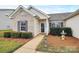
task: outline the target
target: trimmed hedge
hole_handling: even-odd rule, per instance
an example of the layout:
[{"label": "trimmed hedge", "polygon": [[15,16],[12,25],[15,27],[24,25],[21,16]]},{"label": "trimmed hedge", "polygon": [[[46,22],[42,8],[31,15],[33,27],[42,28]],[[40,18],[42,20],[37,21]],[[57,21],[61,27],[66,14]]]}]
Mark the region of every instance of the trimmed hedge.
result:
[{"label": "trimmed hedge", "polygon": [[11,37],[11,33],[9,32],[4,32],[4,37],[9,38]]},{"label": "trimmed hedge", "polygon": [[11,32],[11,37],[14,38],[20,38],[21,37],[21,33],[17,32]]},{"label": "trimmed hedge", "polygon": [[63,31],[64,29],[64,31],[66,34],[66,36],[72,36],[72,32],[71,28],[50,28],[50,34],[54,35],[61,36],[62,29]]},{"label": "trimmed hedge", "polygon": [[30,33],[21,33],[21,38],[29,38],[33,37],[32,34],[33,33],[28,32]]},{"label": "trimmed hedge", "polygon": [[4,35],[5,38],[32,38],[33,36],[31,32],[23,33],[25,32],[5,32]]}]

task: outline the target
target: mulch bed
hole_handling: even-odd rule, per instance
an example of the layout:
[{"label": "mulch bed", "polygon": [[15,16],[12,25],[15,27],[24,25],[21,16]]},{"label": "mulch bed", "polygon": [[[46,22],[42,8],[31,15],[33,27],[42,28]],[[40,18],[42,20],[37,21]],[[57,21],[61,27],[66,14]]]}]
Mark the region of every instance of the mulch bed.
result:
[{"label": "mulch bed", "polygon": [[52,46],[59,46],[57,47],[62,46],[75,46],[79,47],[79,39],[72,37],[68,37],[67,35],[65,40],[61,40],[61,37],[60,36],[56,36],[48,35],[47,41],[48,39],[48,44]]},{"label": "mulch bed", "polygon": [[32,39],[28,39],[20,38],[0,38],[0,40],[12,40],[22,43],[26,43]]}]

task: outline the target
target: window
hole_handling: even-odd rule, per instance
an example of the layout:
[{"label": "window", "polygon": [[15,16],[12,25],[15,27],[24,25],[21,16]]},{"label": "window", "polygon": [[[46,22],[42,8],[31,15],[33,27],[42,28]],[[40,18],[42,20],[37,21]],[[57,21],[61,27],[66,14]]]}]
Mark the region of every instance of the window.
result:
[{"label": "window", "polygon": [[55,23],[49,23],[49,27],[52,28],[56,27],[55,26]]},{"label": "window", "polygon": [[18,21],[18,30],[21,31],[27,31],[27,21]]},{"label": "window", "polygon": [[58,22],[57,27],[59,28],[63,27],[63,22]]},{"label": "window", "polygon": [[49,25],[50,29],[52,27],[50,22]]},{"label": "window", "polygon": [[63,27],[63,22],[61,22],[61,27]]},{"label": "window", "polygon": [[53,21],[49,23],[49,27],[52,28],[59,28],[63,27],[63,21]]},{"label": "window", "polygon": [[25,22],[21,22],[21,31],[25,31],[26,29],[26,23]]},{"label": "window", "polygon": [[57,28],[60,28],[61,26],[61,24],[59,22],[57,25]]},{"label": "window", "polygon": [[52,28],[55,27],[55,23],[53,23],[52,26]]}]

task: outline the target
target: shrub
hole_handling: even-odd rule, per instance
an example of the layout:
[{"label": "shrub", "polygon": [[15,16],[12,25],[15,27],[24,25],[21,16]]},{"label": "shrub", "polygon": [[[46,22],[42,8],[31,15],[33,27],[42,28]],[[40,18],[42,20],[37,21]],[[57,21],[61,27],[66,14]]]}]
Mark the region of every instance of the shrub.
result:
[{"label": "shrub", "polygon": [[33,38],[32,33],[28,32],[29,33],[21,33],[21,38],[32,38],[32,36]]},{"label": "shrub", "polygon": [[33,37],[31,32],[23,33],[25,32],[5,32],[4,35],[4,37],[9,38],[32,38]]},{"label": "shrub", "polygon": [[72,32],[71,28],[64,28],[61,30],[63,30],[67,33],[66,36],[72,36]]},{"label": "shrub", "polygon": [[61,28],[51,28],[50,30],[50,34],[55,35],[56,35],[60,36],[61,34],[60,33],[62,32]]},{"label": "shrub", "polygon": [[66,36],[72,36],[72,32],[71,28],[50,28],[50,34],[55,35],[57,35],[60,36],[62,31],[63,29],[66,34]]},{"label": "shrub", "polygon": [[18,32],[12,32],[11,35],[12,38],[20,38],[21,36],[22,35]]},{"label": "shrub", "polygon": [[11,32],[4,32],[4,37],[6,38],[10,38],[11,36]]}]

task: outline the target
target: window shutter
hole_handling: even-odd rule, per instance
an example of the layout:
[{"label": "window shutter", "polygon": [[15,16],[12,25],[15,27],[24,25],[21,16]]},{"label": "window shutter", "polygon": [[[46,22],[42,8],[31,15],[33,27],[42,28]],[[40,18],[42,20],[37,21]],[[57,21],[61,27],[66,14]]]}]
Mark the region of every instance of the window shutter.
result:
[{"label": "window shutter", "polygon": [[17,26],[18,26],[17,29],[18,27],[18,32],[20,32],[20,22],[19,20]]},{"label": "window shutter", "polygon": [[26,31],[28,31],[28,22],[26,20],[25,24],[26,22]]}]

